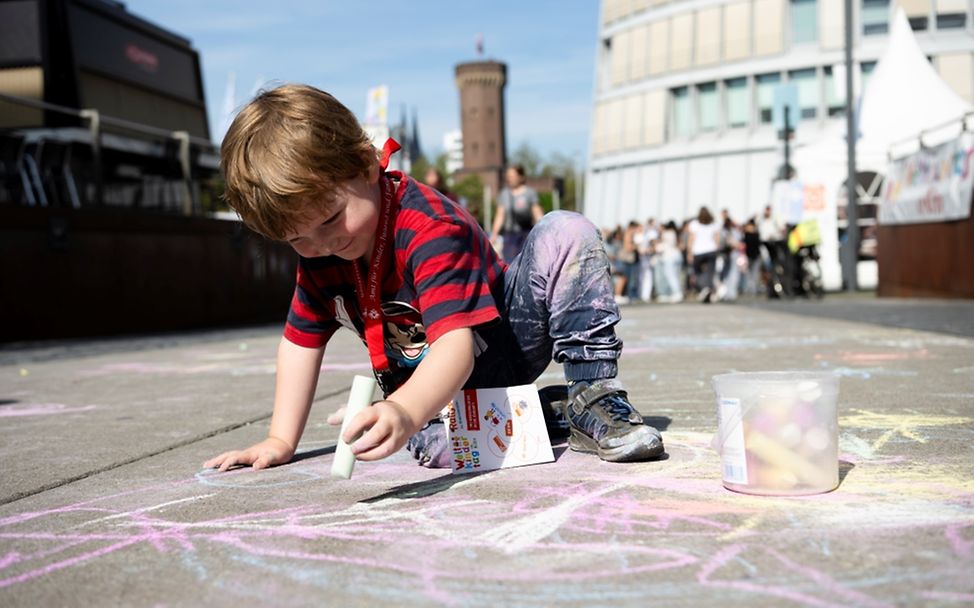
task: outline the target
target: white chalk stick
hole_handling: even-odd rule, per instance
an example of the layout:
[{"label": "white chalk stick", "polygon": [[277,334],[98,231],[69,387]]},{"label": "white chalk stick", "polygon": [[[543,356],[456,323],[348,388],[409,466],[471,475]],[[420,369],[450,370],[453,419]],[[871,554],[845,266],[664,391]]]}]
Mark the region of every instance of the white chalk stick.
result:
[{"label": "white chalk stick", "polygon": [[[331,473],[333,477],[347,479],[351,478],[356,458],[352,453],[349,445],[342,438],[352,419],[360,412],[371,405],[376,382],[374,378],[356,375],[353,380],[335,452]],[[362,434],[353,438],[353,443]]]}]

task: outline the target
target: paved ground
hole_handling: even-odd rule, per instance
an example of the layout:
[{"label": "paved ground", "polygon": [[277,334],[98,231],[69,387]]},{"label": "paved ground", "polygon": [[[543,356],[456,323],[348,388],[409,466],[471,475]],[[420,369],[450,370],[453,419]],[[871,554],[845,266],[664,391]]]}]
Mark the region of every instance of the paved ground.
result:
[{"label": "paved ground", "polygon": [[[379,463],[359,464],[352,482],[329,477],[336,430],[323,423],[327,413],[340,404],[353,374],[367,370],[365,350],[346,333],[329,349],[314,411],[297,461],[268,471],[241,469],[219,476],[198,468],[204,458],[262,437],[268,424],[277,328],[261,328],[187,335],[6,347],[0,354],[0,606],[499,605],[548,606],[957,606],[974,604],[974,341],[969,337],[790,314],[801,309],[688,305],[627,307],[620,331],[627,344],[621,370],[637,406],[663,429],[669,458],[659,462],[615,466],[556,447],[556,463],[464,477],[416,467],[405,452]],[[721,486],[719,458],[708,446],[716,424],[710,377],[729,370],[824,369],[840,375],[841,486],[833,493],[803,498],[766,498],[728,492]],[[558,381],[553,367],[541,383]],[[911,317],[909,301],[896,313]]]}]

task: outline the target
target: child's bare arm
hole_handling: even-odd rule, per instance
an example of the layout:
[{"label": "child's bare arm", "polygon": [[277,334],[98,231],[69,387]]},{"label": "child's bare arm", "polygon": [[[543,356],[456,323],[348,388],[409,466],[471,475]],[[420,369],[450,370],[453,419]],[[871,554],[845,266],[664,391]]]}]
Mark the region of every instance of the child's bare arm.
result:
[{"label": "child's bare arm", "polygon": [[[448,332],[435,341],[409,380],[387,398],[357,415],[351,422],[343,437],[347,441],[363,430],[368,431],[350,447],[358,460],[369,461],[381,459],[401,449],[408,439],[440,411],[464,384],[472,372],[474,364],[474,339],[472,330],[466,327]],[[337,413],[328,419],[333,424],[341,422],[341,412]]]},{"label": "child's bare arm", "polygon": [[278,351],[274,409],[268,438],[244,450],[229,451],[207,461],[202,466],[209,468],[218,468],[222,472],[234,465],[252,465],[257,469],[285,463],[292,458],[304,429],[315,391],[324,348],[304,348],[282,338]]}]

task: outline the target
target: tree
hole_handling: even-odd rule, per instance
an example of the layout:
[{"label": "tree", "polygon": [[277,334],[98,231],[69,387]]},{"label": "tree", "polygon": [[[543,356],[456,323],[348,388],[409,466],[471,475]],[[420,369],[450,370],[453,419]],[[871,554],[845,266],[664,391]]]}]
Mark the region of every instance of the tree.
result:
[{"label": "tree", "polygon": [[426,178],[426,174],[431,165],[424,157],[420,157],[412,162],[410,176],[414,179],[420,182],[424,182]]},{"label": "tree", "polygon": [[528,142],[522,142],[512,154],[510,160],[512,164],[523,164],[527,177],[563,177],[564,191],[560,203],[561,209],[572,210],[578,210],[581,206],[581,201],[576,200],[576,193],[580,190],[579,181],[583,179],[583,167],[576,165],[575,158],[554,151],[546,161]]},{"label": "tree", "polygon": [[524,167],[526,175],[531,176],[539,175],[543,162],[540,154],[527,142],[522,142],[514,151],[509,159],[509,164],[520,165]]},{"label": "tree", "polygon": [[468,211],[483,225],[484,221],[484,202],[483,198],[484,190],[483,183],[478,174],[468,174],[453,185],[453,190],[457,195],[461,202],[465,204]]}]

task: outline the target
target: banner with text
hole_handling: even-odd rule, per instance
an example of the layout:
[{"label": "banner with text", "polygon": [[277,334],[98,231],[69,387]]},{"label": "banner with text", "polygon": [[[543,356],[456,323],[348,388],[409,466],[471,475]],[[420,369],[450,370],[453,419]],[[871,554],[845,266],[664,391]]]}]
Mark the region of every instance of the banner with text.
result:
[{"label": "banner with text", "polygon": [[912,155],[890,162],[879,212],[879,223],[884,224],[911,224],[965,219],[971,216],[971,201],[974,188],[974,169],[971,165],[971,156],[974,152],[974,134],[962,133],[957,139],[938,146],[922,149]]}]

